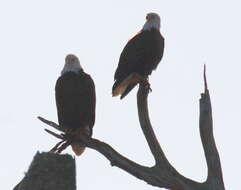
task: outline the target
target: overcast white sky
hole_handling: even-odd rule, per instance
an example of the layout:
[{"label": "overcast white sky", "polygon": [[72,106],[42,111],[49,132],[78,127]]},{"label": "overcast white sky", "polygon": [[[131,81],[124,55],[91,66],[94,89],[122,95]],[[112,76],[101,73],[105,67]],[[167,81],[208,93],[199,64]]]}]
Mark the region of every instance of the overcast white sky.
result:
[{"label": "overcast white sky", "polygon": [[[153,159],[148,148],[138,122],[136,106],[136,89],[122,101],[111,97],[111,89],[113,82],[113,76],[118,63],[119,56],[126,42],[139,31],[144,23],[146,12],[158,12],[162,19],[161,30],[166,40],[166,45],[163,59],[158,68],[152,75],[150,79],[153,91],[149,97],[149,107],[152,123],[161,144],[169,160],[179,172],[188,177],[198,181],[205,181],[207,169],[198,129],[199,113],[198,101],[203,90],[202,72],[204,62],[207,66],[207,76],[212,100],[214,123],[214,133],[221,159],[226,189],[236,190],[240,189],[240,179],[241,107],[241,65],[241,40],[240,33],[241,3],[237,0],[204,0],[200,1],[186,0],[175,0],[171,1],[157,0],[142,1],[138,0],[131,0],[74,1],[44,0],[40,1],[26,0],[1,0],[0,5],[0,58],[1,62],[0,77],[1,94],[0,99],[0,123],[1,129],[0,138],[1,148],[0,169],[1,189],[12,189],[22,178],[36,152],[49,150],[58,141],[43,131],[44,124],[35,118],[39,115],[57,122],[54,92],[55,83],[63,66],[66,54],[73,53],[78,56],[83,67],[87,73],[91,74],[95,81],[97,93],[97,117],[94,132],[94,137],[107,142],[118,151],[133,160],[142,164],[152,166]],[[100,154],[92,150],[88,149],[83,156],[76,158],[78,189],[90,190],[95,189],[140,189],[144,190],[157,189],[115,167],[111,167],[108,161]],[[70,148],[64,153],[73,154]]]}]

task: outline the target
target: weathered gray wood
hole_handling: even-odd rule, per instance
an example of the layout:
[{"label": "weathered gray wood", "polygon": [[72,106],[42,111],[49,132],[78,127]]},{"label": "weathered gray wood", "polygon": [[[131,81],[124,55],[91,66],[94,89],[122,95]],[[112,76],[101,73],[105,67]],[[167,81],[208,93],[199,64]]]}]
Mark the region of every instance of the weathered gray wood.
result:
[{"label": "weathered gray wood", "polygon": [[150,149],[154,157],[155,161],[155,163],[161,167],[164,167],[168,165],[168,161],[157,139],[154,131],[151,124],[149,117],[147,97],[149,92],[149,89],[144,86],[146,85],[141,85],[140,83],[139,89],[137,95],[137,103],[139,120],[141,128],[146,139]]},{"label": "weathered gray wood", "polygon": [[76,179],[75,164],[75,160],[72,156],[68,155],[60,155],[52,153],[44,153],[46,152],[41,153],[37,152],[28,170],[23,179],[13,190],[76,190]]},{"label": "weathered gray wood", "polygon": [[225,190],[222,173],[221,163],[215,141],[213,133],[213,126],[212,111],[211,100],[209,92],[207,85],[206,72],[205,67],[204,70],[204,93],[201,94],[200,105],[200,115],[199,124],[200,134],[204,151],[207,164],[208,168],[208,175],[205,184],[210,190]]}]

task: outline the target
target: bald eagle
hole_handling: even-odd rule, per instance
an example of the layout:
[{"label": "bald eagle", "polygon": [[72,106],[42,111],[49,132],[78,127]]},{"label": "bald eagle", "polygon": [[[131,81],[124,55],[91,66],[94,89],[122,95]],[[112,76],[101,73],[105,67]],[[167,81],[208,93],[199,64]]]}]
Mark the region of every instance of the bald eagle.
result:
[{"label": "bald eagle", "polygon": [[[57,110],[59,125],[63,127],[73,134],[78,138],[78,135],[82,134],[91,137],[92,135],[92,131],[95,121],[95,111],[96,101],[95,86],[91,76],[84,72],[83,68],[81,66],[78,58],[74,55],[71,54],[66,56],[65,60],[65,64],[60,76],[56,83],[55,90],[55,94]],[[77,144],[71,144],[72,148],[76,155],[81,155],[85,148]]]},{"label": "bald eagle", "polygon": [[131,39],[129,41],[124,48],[121,54],[119,59],[119,63],[114,76],[115,81],[112,90],[112,96],[116,96],[120,95],[122,100],[140,81],[144,79],[147,80],[152,71],[156,69],[158,65],[162,58],[164,49],[164,39],[160,32],[160,18],[158,14],[154,13],[149,13],[146,17],[146,21],[141,31]]}]

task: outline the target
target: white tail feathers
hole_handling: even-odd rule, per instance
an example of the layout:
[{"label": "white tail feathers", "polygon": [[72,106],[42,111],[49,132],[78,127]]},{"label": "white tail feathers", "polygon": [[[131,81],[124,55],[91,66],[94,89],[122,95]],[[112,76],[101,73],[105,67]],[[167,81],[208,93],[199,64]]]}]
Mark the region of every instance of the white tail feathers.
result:
[{"label": "white tail feathers", "polygon": [[132,85],[136,84],[135,85],[141,81],[142,79],[142,78],[139,74],[135,73],[130,74],[126,79],[125,79],[113,90],[112,95],[114,97],[119,95],[123,95],[128,87],[128,86]]}]

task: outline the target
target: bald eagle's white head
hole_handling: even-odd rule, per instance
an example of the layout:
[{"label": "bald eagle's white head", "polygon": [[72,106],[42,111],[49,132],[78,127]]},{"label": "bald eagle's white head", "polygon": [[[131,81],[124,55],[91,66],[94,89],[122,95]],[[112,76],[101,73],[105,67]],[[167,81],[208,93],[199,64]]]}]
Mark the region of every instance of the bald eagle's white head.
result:
[{"label": "bald eagle's white head", "polygon": [[74,72],[78,73],[80,70],[84,70],[83,69],[80,64],[78,57],[72,54],[68,54],[65,59],[65,63],[64,67],[61,72],[61,76],[62,75],[67,72]]},{"label": "bald eagle's white head", "polygon": [[160,30],[160,16],[156,13],[148,13],[146,16],[146,22],[143,27],[142,29],[145,30],[149,30],[153,29]]}]

